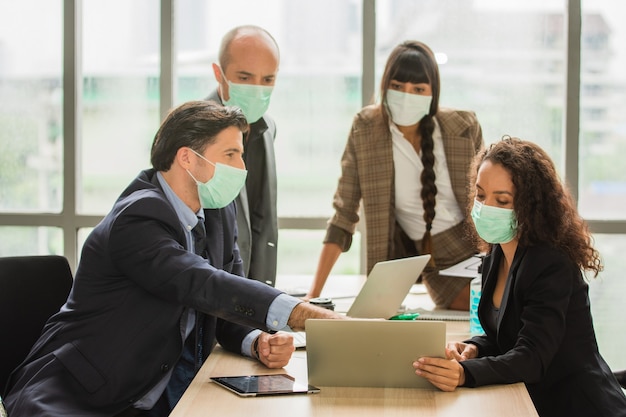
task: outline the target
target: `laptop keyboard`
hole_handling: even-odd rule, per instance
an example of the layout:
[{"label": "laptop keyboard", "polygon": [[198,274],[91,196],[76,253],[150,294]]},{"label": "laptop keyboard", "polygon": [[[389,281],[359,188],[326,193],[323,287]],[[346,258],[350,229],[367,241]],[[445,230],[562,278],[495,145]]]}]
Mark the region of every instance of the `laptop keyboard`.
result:
[{"label": "laptop keyboard", "polygon": [[296,332],[292,332],[293,337],[294,345],[296,349],[306,347],[306,335],[304,331],[300,331]]}]

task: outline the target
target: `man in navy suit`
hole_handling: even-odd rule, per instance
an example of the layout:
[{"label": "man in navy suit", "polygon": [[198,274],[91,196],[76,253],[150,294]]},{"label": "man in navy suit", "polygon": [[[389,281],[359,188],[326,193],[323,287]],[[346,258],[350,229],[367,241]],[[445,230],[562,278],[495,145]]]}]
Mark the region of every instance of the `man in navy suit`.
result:
[{"label": "man in navy suit", "polygon": [[305,318],[339,318],[336,313],[304,303],[256,280],[243,278],[242,264],[237,245],[236,209],[233,201],[245,181],[242,136],[247,128],[246,119],[239,109],[220,105],[210,101],[184,103],[169,114],[156,134],[151,151],[152,168],[141,172],[122,194],[111,211],[93,231],[85,242],[72,290],[65,305],[49,321],[26,359],[10,377],[5,404],[11,417],[54,416],[167,416],[217,342],[226,349],[256,358],[269,368],[280,368],[287,364],[294,349],[291,335],[279,331],[286,326],[302,330]]}]

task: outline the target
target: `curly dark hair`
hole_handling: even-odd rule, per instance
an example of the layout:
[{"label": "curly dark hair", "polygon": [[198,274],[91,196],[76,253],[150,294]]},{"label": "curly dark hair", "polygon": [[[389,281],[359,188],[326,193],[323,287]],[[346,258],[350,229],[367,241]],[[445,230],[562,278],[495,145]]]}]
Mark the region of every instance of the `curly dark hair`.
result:
[{"label": "curly dark hair", "polygon": [[[568,189],[561,181],[552,160],[546,152],[535,143],[512,137],[506,136],[502,140],[493,144],[475,157],[470,173],[470,205],[474,203],[477,171],[484,161],[501,165],[510,174],[515,190],[513,204],[518,224],[517,237],[520,245],[529,246],[544,243],[561,248],[581,270],[592,271],[596,277],[603,267],[599,252],[593,246],[593,240],[587,224],[577,211],[575,202]],[[472,227],[472,237],[484,251],[490,252],[493,246],[481,240]]]}]

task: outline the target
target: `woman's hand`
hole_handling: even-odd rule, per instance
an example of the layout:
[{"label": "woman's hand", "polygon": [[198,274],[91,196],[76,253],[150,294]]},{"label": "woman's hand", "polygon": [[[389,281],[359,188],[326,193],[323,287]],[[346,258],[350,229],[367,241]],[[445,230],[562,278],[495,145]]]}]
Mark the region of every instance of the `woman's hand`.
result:
[{"label": "woman's hand", "polygon": [[446,356],[448,359],[452,359],[456,360],[460,362],[469,359],[476,358],[478,355],[478,349],[476,345],[459,342],[449,342],[446,347]]},{"label": "woman's hand", "polygon": [[435,386],[443,391],[451,392],[455,390],[457,386],[463,385],[465,381],[464,369],[457,360],[429,357],[423,357],[412,363],[416,374],[425,378]]}]

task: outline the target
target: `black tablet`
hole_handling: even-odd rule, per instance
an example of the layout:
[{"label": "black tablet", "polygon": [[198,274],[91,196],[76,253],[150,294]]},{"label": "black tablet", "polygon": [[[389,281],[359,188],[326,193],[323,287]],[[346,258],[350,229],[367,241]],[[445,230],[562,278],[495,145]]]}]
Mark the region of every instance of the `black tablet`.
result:
[{"label": "black tablet", "polygon": [[211,377],[212,380],[223,387],[241,396],[247,397],[269,395],[304,394],[318,393],[320,389],[314,386],[297,382],[293,377],[287,374],[274,374],[270,375],[225,376],[219,377]]}]

